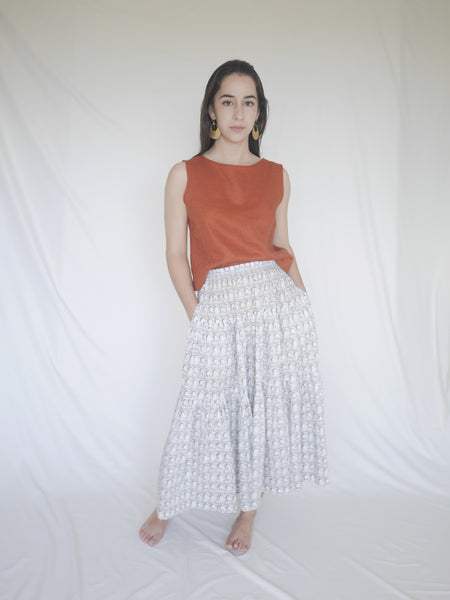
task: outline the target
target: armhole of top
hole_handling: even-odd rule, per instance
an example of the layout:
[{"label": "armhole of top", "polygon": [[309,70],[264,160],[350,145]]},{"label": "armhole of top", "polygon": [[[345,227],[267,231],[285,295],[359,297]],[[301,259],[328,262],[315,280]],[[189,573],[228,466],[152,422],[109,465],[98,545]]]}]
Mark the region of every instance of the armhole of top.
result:
[{"label": "armhole of top", "polygon": [[186,201],[186,197],[189,185],[190,180],[189,173],[190,168],[188,165],[188,160],[184,159],[180,162],[184,162],[185,163],[187,179],[185,189],[183,195],[183,201],[187,207]]},{"label": "armhole of top", "polygon": [[277,203],[277,207],[280,205],[283,199],[284,195],[284,169],[283,164],[279,164],[281,176],[281,180],[280,185],[281,192],[279,202]]}]

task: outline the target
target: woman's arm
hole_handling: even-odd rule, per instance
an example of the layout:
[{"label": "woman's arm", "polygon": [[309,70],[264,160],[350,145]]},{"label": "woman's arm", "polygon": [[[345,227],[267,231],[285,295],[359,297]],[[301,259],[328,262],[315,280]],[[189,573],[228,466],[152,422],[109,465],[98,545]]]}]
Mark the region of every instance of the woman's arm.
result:
[{"label": "woman's arm", "polygon": [[288,273],[291,277],[297,286],[306,291],[299,271],[294,253],[289,243],[288,233],[287,212],[290,193],[290,180],[287,172],[283,167],[283,179],[284,191],[283,198],[276,211],[276,226],[274,234],[273,243],[278,246],[286,248],[292,255],[294,259]]},{"label": "woman's arm", "polygon": [[187,255],[187,238],[188,218],[186,206],[184,202],[183,197],[187,182],[187,174],[185,162],[180,162],[173,166],[168,175],[165,190],[165,220],[166,242],[166,259],[171,279],[189,317],[191,319],[198,301],[195,292]]}]

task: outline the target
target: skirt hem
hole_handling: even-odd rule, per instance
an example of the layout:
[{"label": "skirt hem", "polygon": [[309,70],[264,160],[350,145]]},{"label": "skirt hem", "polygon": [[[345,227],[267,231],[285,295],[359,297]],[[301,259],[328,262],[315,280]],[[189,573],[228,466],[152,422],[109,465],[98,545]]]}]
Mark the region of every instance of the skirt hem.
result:
[{"label": "skirt hem", "polygon": [[[199,510],[227,514],[237,513],[239,510],[244,511],[259,510],[261,503],[261,498],[258,502],[251,504],[243,504],[239,502],[240,507],[239,509],[237,503],[232,509],[211,508],[213,507],[206,508],[203,506],[193,506],[192,504],[197,504],[194,500],[191,505],[186,507],[164,512],[157,509],[157,515],[159,519],[166,520],[190,510]],[[270,487],[262,488],[260,493],[264,492],[273,495],[281,496],[282,495],[287,495],[292,492],[303,489],[303,484],[308,481],[316,485],[323,486],[329,486],[331,482],[327,479],[325,480],[319,479],[303,479],[299,484],[281,491]]]}]

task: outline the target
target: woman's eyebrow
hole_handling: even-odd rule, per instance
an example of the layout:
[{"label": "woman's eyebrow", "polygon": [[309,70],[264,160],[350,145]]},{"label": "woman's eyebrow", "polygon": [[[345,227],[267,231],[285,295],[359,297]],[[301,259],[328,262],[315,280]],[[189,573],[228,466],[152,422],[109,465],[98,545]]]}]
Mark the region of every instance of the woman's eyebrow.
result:
[{"label": "woman's eyebrow", "polygon": [[[220,99],[224,97],[234,98],[235,96],[228,94],[223,94],[218,98]],[[252,98],[256,100],[256,97],[253,95],[248,95],[243,98]]]}]

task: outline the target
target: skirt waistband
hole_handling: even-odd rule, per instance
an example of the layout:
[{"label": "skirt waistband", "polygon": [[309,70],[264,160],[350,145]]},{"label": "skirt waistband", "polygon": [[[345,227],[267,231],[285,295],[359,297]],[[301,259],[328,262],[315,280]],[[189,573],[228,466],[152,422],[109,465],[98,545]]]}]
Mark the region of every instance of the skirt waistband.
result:
[{"label": "skirt waistband", "polygon": [[224,267],[215,268],[210,270],[207,275],[209,279],[222,277],[230,275],[234,273],[241,273],[263,269],[272,268],[277,264],[275,260],[264,260],[260,261],[250,261],[236,264]]}]

